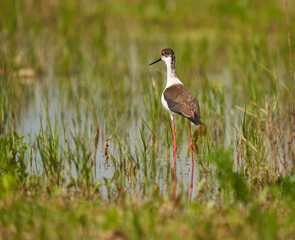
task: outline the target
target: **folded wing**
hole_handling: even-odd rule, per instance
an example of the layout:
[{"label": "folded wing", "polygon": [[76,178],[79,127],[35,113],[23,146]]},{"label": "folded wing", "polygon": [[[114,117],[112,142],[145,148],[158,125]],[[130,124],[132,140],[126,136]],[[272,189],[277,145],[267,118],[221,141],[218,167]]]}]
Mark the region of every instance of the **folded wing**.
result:
[{"label": "folded wing", "polygon": [[200,110],[199,105],[197,101],[192,92],[181,84],[174,84],[166,89],[164,92],[164,98],[167,102],[167,104],[170,110],[175,113],[180,115],[190,120],[193,124],[198,125],[200,124],[205,125],[200,120]]}]

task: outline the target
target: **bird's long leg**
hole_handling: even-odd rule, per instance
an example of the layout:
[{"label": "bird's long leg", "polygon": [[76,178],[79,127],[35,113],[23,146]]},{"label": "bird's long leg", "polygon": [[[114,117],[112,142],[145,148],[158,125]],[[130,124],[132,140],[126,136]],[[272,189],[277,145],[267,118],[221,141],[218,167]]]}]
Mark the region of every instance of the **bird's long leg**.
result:
[{"label": "bird's long leg", "polygon": [[193,182],[194,170],[194,166],[193,151],[193,146],[191,132],[191,123],[189,122],[190,138],[191,155],[192,161],[192,166],[191,179],[190,194],[190,199],[191,201],[193,186]]},{"label": "bird's long leg", "polygon": [[176,153],[177,149],[176,140],[175,131],[174,120],[172,117],[172,127],[173,133],[174,147],[174,170],[176,170]]},{"label": "bird's long leg", "polygon": [[176,189],[177,183],[176,168],[176,153],[177,149],[176,142],[175,131],[174,120],[172,116],[172,128],[173,132],[174,148],[174,164],[173,162],[174,170],[174,186],[173,199],[175,202]]}]

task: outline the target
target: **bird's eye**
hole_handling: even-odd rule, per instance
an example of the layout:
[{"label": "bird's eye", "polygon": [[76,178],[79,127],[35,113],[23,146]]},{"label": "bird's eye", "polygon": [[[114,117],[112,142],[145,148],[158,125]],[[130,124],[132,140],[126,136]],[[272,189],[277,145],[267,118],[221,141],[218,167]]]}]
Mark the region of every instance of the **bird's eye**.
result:
[{"label": "bird's eye", "polygon": [[164,52],[161,52],[162,56],[164,56]]}]

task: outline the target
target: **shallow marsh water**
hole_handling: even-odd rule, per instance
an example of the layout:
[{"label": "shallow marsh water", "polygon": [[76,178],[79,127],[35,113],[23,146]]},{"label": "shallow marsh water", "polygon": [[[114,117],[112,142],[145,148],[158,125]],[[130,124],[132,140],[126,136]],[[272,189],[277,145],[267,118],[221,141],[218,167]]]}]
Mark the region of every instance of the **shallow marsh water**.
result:
[{"label": "shallow marsh water", "polygon": [[[84,102],[78,111],[81,111],[79,119],[79,123],[77,123],[77,107],[73,104],[61,94],[58,83],[55,79],[46,78],[44,79],[34,80],[30,85],[30,89],[31,95],[26,100],[27,107],[20,112],[19,120],[16,124],[18,132],[22,132],[28,145],[40,133],[40,129],[46,126],[49,119],[53,127],[58,130],[60,152],[67,143],[70,133],[77,133],[77,125],[83,129],[82,137],[87,139],[91,144],[95,134],[95,124],[92,119],[93,119],[92,113],[85,113],[88,107],[88,103]],[[109,138],[108,145],[108,154],[114,156],[114,158],[120,158],[117,144],[111,137],[111,133],[108,133],[108,129],[104,114],[97,114],[97,121],[99,125],[100,134],[98,144],[98,148],[94,165],[92,168],[93,178],[92,182],[102,181],[103,178],[110,180],[114,177],[115,169],[110,159],[106,163],[105,154],[105,140]],[[127,113],[133,116],[125,119],[121,118],[124,123],[124,129],[120,138],[125,139],[126,143],[131,145],[131,155],[136,155],[136,150],[141,147],[142,142],[140,134],[141,122],[147,121],[148,117],[143,101],[142,95],[135,96],[139,101],[130,104],[125,108],[135,113]],[[155,159],[157,167],[156,177],[160,190],[163,194],[168,194],[167,186],[172,185],[172,182],[167,184],[167,168],[171,168],[173,161],[173,146],[168,147],[164,144],[166,140],[173,142],[170,138],[171,134],[169,132],[169,139],[162,137],[159,141],[159,145]],[[184,134],[186,138],[178,139],[179,144],[177,154],[177,177],[179,188],[188,193],[191,179],[191,161],[188,135]],[[37,164],[32,164],[40,167],[31,169],[29,164],[27,171],[33,174],[41,175],[44,170],[42,166],[41,154],[36,154],[34,158]],[[66,175],[70,173],[71,177],[75,178],[77,177],[76,169],[72,166],[72,170],[66,171],[65,178],[68,184],[70,177]],[[162,121],[158,127],[160,128],[166,125],[168,130],[172,121],[167,118]],[[199,180],[198,173],[198,165],[195,166],[194,173],[194,180],[195,184]],[[48,113],[46,113],[43,94],[46,90]],[[99,96],[92,101],[98,102],[95,107],[101,109]],[[107,198],[106,187],[102,187],[103,197]],[[147,158],[147,165],[151,166],[151,160],[149,156]],[[194,157],[196,164],[199,160],[195,152]],[[188,122],[185,122],[184,130],[188,130]],[[72,151],[75,151],[75,144],[71,142]],[[165,110],[160,106],[162,111],[166,114]],[[193,127],[194,131],[198,127]],[[117,120],[111,119],[115,122]],[[69,168],[68,165],[65,169]],[[30,150],[28,149],[28,155]]]}]

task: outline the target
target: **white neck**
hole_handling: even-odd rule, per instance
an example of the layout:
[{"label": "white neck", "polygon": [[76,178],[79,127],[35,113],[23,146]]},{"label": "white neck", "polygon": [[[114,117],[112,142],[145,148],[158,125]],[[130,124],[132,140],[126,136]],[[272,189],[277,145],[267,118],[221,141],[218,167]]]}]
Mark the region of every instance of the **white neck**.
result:
[{"label": "white neck", "polygon": [[162,60],[166,63],[167,69],[167,81],[165,89],[174,84],[183,84],[178,78],[176,75],[175,70],[175,66],[176,65],[172,64],[172,58],[170,57],[162,57]]}]

